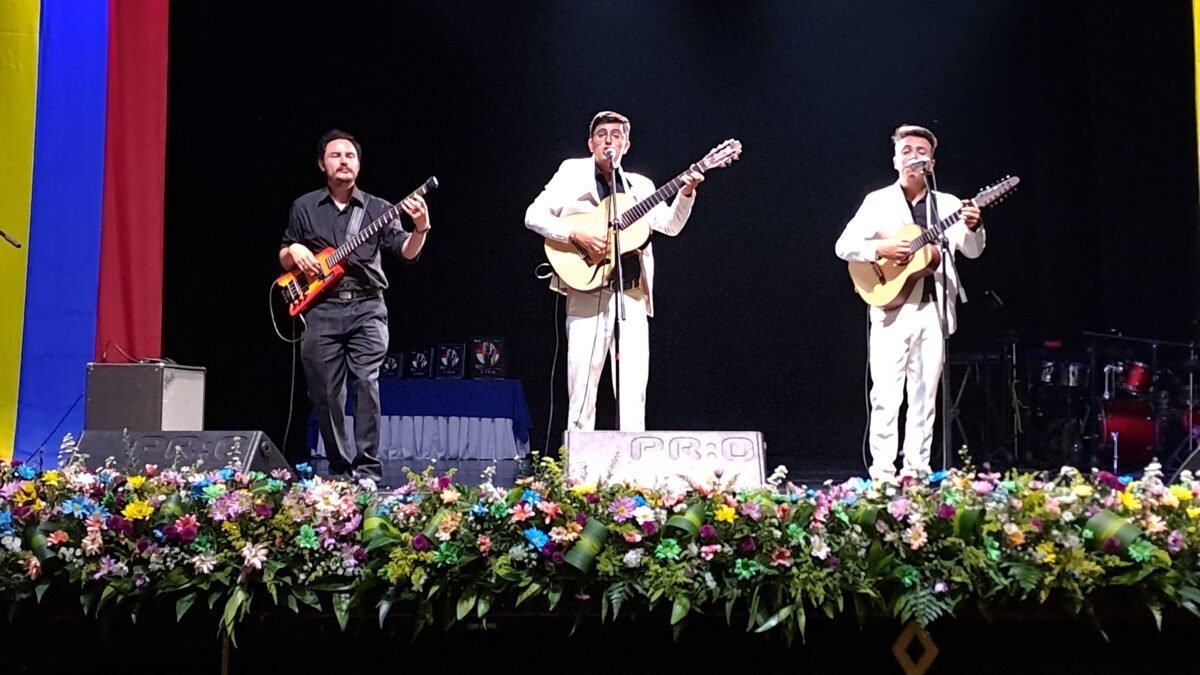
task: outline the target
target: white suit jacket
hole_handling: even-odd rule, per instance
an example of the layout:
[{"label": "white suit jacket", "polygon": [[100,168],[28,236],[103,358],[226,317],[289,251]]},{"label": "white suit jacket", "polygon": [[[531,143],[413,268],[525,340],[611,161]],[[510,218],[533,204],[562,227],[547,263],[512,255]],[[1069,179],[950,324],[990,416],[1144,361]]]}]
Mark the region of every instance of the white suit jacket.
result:
[{"label": "white suit jacket", "polygon": [[[594,159],[590,157],[565,160],[543,190],[527,209],[525,219],[526,227],[546,238],[564,242],[568,242],[571,228],[561,217],[596,210],[600,203],[595,181],[596,167]],[[650,219],[651,230],[674,237],[682,230],[690,215],[695,200],[678,195],[670,208],[665,201],[653,209],[643,218]],[[638,174],[620,171],[626,194],[640,201],[653,194],[656,188],[650,179]],[[641,251],[642,279],[647,299],[647,316],[653,316],[653,296],[654,262],[652,242]],[[552,290],[565,294],[570,290],[553,275],[550,286]]]},{"label": "white suit jacket", "polygon": [[[878,260],[876,239],[892,237],[903,225],[913,222],[912,211],[898,181],[892,185],[868,194],[855,215],[849,222],[835,244],[835,252],[844,261],[869,262]],[[986,233],[982,225],[973,232],[960,220],[945,231],[952,252],[962,252],[968,259],[980,256],[986,244]],[[956,305],[959,283],[954,267],[950,266],[949,282],[947,287],[945,270],[947,266],[944,260],[934,274],[939,300],[942,292],[950,292],[948,326],[952,334],[956,329]],[[919,301],[922,285],[917,283],[907,303],[896,309],[886,311],[878,307],[871,307],[872,322],[890,324],[892,319],[911,304]],[[934,192],[939,217],[944,218],[961,208],[962,200],[948,193]],[[938,310],[940,315],[941,306],[939,301]]]}]

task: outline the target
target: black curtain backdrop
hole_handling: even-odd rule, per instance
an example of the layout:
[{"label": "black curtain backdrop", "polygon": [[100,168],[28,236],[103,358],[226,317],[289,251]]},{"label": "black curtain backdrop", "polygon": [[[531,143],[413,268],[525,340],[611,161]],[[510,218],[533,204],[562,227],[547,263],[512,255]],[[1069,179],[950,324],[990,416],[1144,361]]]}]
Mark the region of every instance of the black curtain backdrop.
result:
[{"label": "black curtain backdrop", "polygon": [[[278,273],[277,248],[292,199],[321,185],[314,142],[331,126],[354,132],[364,144],[361,187],[395,200],[435,174],[443,185],[430,199],[433,230],[419,265],[387,264],[393,351],[481,334],[506,336],[514,374],[523,380],[534,422],[534,447],[556,446],[566,418],[561,304],[533,272],[543,260],[541,240],[523,226],[523,212],[564,158],[586,155],[587,122],[595,111],[612,108],[632,118],[632,147],[625,166],[663,184],[726,137],[743,140],[745,153],[732,167],[710,173],[683,234],[654,240],[659,263],[647,410],[652,429],[761,429],[769,445],[769,461],[797,468],[819,459],[859,468],[864,412],[866,314],[832,245],[865,194],[894,180],[888,136],[900,122],[926,124],[939,136],[939,187],[965,197],[1008,173],[1023,178],[1016,195],[985,214],[990,239],[983,258],[958,262],[970,299],[951,347],[953,356],[998,351],[1004,331],[1016,331],[1025,349],[1055,337],[1079,353],[1081,330],[1110,330],[1171,340],[1196,339],[1200,265],[1190,2],[1009,1],[715,2],[173,2],[171,15],[164,353],[180,362],[208,367],[208,428],[261,428],[282,442],[290,403],[291,348],[274,336],[267,313],[269,285]],[[289,449],[299,451],[308,407],[299,375]],[[611,393],[601,396],[600,420],[612,420]]]}]

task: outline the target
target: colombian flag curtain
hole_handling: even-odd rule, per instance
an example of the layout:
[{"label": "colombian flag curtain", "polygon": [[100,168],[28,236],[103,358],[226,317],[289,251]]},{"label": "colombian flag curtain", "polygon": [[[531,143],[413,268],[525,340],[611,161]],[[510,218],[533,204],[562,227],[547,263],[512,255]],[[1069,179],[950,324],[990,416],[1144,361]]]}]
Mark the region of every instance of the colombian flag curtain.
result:
[{"label": "colombian flag curtain", "polygon": [[0,458],[30,459],[44,455],[50,465],[63,434],[82,431],[87,362],[105,355],[112,361],[159,356],[161,348],[163,212],[165,153],[168,0],[0,0],[0,203],[0,229],[24,245],[19,249],[0,239]]}]

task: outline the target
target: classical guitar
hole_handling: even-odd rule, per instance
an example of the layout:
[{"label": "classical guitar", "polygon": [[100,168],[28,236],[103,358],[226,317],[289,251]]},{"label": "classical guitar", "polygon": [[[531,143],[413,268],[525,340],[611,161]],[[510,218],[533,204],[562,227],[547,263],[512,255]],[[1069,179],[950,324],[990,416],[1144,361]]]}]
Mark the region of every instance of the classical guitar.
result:
[{"label": "classical guitar", "polygon": [[[275,282],[288,306],[289,314],[294,317],[302,312],[326,290],[333,285],[346,274],[342,263],[352,252],[399,216],[403,212],[399,201],[381,216],[360,229],[358,233],[336,248],[329,247],[315,254],[322,270],[314,279],[298,269],[283,273]],[[427,195],[439,186],[436,177],[429,177],[421,187],[404,198]]]},{"label": "classical guitar", "polygon": [[[712,168],[727,166],[740,156],[742,148],[740,141],[729,139],[711,150],[705,157],[641,202],[622,192],[608,197],[594,210],[562,217],[574,229],[590,230],[598,234],[607,231],[610,252],[614,249],[614,233],[608,226],[609,204],[615,200],[615,212],[621,214],[617,225],[621,231],[621,244],[623,252],[632,254],[647,246],[651,232],[649,221],[641,220],[651,209],[675,195],[684,185],[683,176],[690,172],[702,173]],[[613,261],[607,256],[596,261],[581,247],[571,242],[563,242],[546,239],[545,244],[546,255],[555,272],[566,285],[580,291],[592,291],[606,284],[614,268]]]},{"label": "classical guitar", "polygon": [[[902,265],[890,260],[879,260],[871,262],[848,262],[850,276],[857,292],[867,304],[888,309],[899,307],[906,301],[915,283],[920,279],[933,273],[941,262],[941,253],[937,245],[942,233],[948,228],[961,220],[961,210],[957,210],[924,230],[918,224],[907,224],[889,238],[890,241],[909,241],[912,254],[908,262]],[[977,206],[983,208],[999,201],[1020,182],[1019,177],[1007,177],[981,190],[971,201]]]}]

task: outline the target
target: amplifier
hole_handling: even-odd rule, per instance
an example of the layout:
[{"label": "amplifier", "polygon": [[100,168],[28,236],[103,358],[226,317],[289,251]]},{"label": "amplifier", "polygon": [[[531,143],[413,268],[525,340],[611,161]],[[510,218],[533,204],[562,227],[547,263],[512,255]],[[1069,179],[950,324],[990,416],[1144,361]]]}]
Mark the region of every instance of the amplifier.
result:
[{"label": "amplifier", "polygon": [[119,430],[126,429],[144,431],[179,430],[203,430],[204,424],[205,368],[154,363],[114,364],[88,363],[88,370],[84,430]]}]

